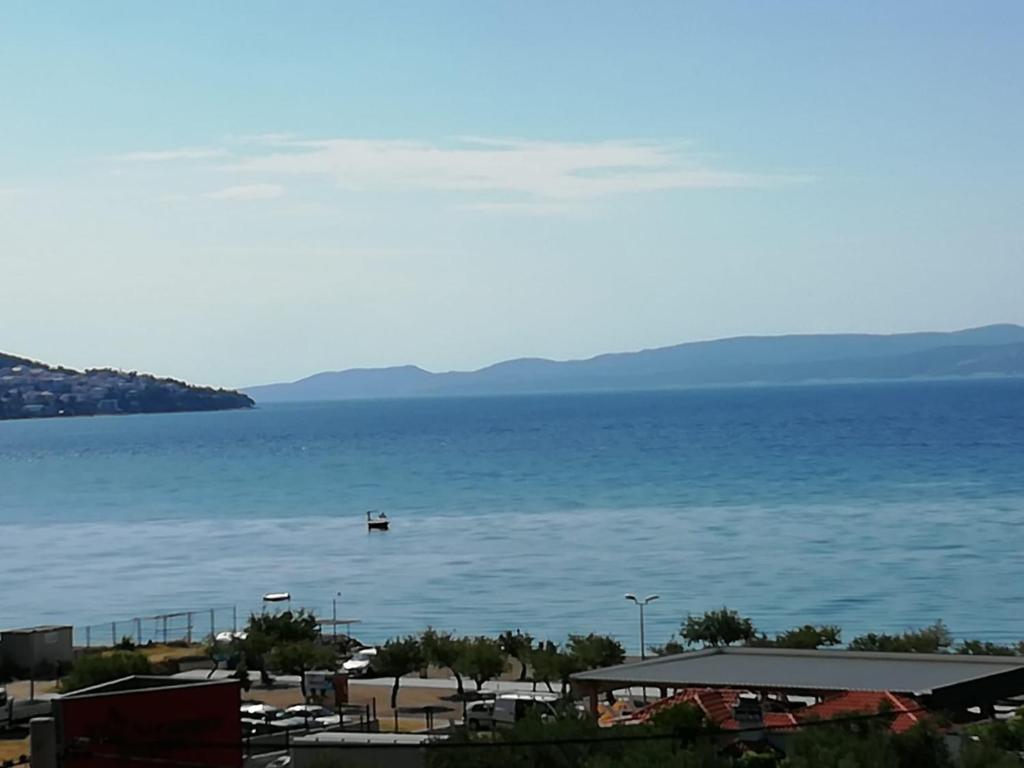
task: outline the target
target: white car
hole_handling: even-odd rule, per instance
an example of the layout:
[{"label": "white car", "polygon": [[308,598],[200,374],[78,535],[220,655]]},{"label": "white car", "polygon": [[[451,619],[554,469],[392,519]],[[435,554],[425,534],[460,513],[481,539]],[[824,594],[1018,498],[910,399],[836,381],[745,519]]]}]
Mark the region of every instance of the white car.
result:
[{"label": "white car", "polygon": [[558,699],[558,695],[539,693],[502,693],[494,699],[475,702],[468,706],[466,712],[466,726],[472,730],[487,730],[502,726],[510,726],[523,719],[532,713],[536,713],[544,720],[557,718],[558,714],[554,706]]},{"label": "white car", "polygon": [[269,722],[281,718],[283,714],[282,710],[274,706],[256,702],[250,702],[241,705],[240,712],[242,717],[254,720],[261,720],[265,722]]},{"label": "white car", "polygon": [[289,707],[285,710],[286,717],[301,717],[305,719],[310,726],[328,727],[340,725],[341,721],[341,716],[332,710],[322,706],[311,704],[302,704]]},{"label": "white car", "polygon": [[376,648],[372,647],[368,647],[357,650],[352,657],[343,663],[342,668],[349,676],[357,677],[366,675],[369,671],[373,660],[376,656],[378,652]]}]

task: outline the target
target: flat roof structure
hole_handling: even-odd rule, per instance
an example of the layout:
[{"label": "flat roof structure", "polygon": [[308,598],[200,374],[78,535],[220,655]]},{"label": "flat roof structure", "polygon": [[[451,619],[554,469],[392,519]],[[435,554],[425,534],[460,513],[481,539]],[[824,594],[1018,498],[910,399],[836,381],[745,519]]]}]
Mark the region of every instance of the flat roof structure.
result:
[{"label": "flat roof structure", "polygon": [[39,625],[39,626],[19,628],[0,629],[0,635],[18,635],[47,633],[57,631],[73,629],[71,625]]},{"label": "flat roof structure", "polygon": [[807,696],[849,691],[888,691],[926,700],[934,706],[969,706],[1003,699],[1024,693],[1024,658],[943,654],[887,653],[736,647],[706,649],[578,673],[572,676],[574,687],[587,694],[636,686],[671,688],[727,687],[760,692],[785,692]]}]

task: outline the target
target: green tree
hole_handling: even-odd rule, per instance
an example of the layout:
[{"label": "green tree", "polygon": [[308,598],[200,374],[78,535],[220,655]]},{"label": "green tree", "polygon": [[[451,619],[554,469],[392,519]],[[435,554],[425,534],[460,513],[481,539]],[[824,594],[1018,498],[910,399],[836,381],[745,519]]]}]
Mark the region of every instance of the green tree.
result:
[{"label": "green tree", "polygon": [[816,626],[808,624],[779,633],[770,644],[775,647],[797,649],[816,649],[822,647],[835,646],[841,644],[841,628],[834,625],[826,625]]},{"label": "green tree", "polygon": [[954,764],[948,751],[942,734],[930,725],[919,725],[904,733],[894,735],[889,729],[889,722],[883,717],[873,720],[865,720],[802,728],[787,741],[787,758],[781,762],[782,768],[952,768]]},{"label": "green tree", "polygon": [[966,742],[961,752],[959,764],[960,768],[1020,768],[1024,763],[1016,754],[1005,751],[992,744],[983,742],[979,743]]},{"label": "green tree", "polygon": [[895,752],[892,747],[890,736],[885,726],[876,722],[860,722],[855,724],[819,726],[804,728],[789,737],[786,748],[787,757],[781,763],[782,768],[899,768]]},{"label": "green tree", "polygon": [[150,662],[144,654],[133,651],[114,651],[101,654],[86,654],[76,660],[70,672],[61,682],[61,691],[68,692],[81,689],[129,676],[151,674],[152,670]]},{"label": "green tree", "polygon": [[[592,719],[567,715],[554,720],[543,720],[538,717],[527,717],[509,728],[486,734],[456,733],[446,742],[459,748],[438,748],[427,751],[427,768],[726,768],[731,764],[728,759],[717,755],[698,709],[685,706],[673,708],[668,719],[629,729],[604,729]],[[478,742],[486,747],[479,750],[464,747]]]},{"label": "green tree", "polygon": [[990,745],[1002,751],[1018,753],[1024,752],[1024,714],[1019,709],[1010,719],[980,723],[970,727],[968,732],[971,737],[981,743]]},{"label": "green tree", "polygon": [[905,732],[891,735],[892,745],[899,768],[953,768],[954,764],[943,736],[934,726],[927,722],[918,725]]},{"label": "green tree", "polygon": [[301,609],[295,612],[289,610],[278,613],[250,614],[243,639],[236,640],[240,654],[245,660],[247,667],[259,670],[262,684],[268,686],[273,682],[268,670],[268,656],[276,647],[294,643],[315,642],[319,636],[317,620],[311,612]]},{"label": "green tree", "polygon": [[537,683],[541,682],[545,684],[549,691],[553,692],[552,682],[560,679],[559,675],[560,669],[560,650],[557,644],[550,641],[541,641],[529,651],[529,668],[534,690],[536,690]]},{"label": "green tree", "polygon": [[956,646],[956,653],[963,655],[1009,656],[1021,655],[1021,646],[1007,646],[986,641],[974,640],[965,640]]},{"label": "green tree", "polygon": [[472,638],[468,638],[463,642],[460,655],[455,666],[465,675],[473,679],[478,692],[481,688],[483,683],[502,674],[507,667],[507,660],[498,641],[484,636],[479,636]]},{"label": "green tree", "polygon": [[519,677],[519,682],[526,682],[528,674],[527,663],[533,640],[531,635],[517,630],[513,632],[509,630],[504,632],[499,636],[498,640],[503,652],[509,657],[517,660],[521,667]]},{"label": "green tree", "polygon": [[251,687],[251,681],[249,677],[247,664],[243,655],[239,660],[235,669],[231,677],[239,681],[243,691],[248,692]]},{"label": "green tree", "polygon": [[410,635],[403,638],[394,638],[386,642],[384,646],[380,647],[371,664],[372,671],[383,677],[390,677],[394,679],[390,700],[392,709],[396,708],[401,677],[419,670],[425,665],[426,661],[421,642],[418,637]]},{"label": "green tree", "polygon": [[[591,633],[587,635],[569,635],[566,649],[569,659],[565,665],[572,668],[564,670],[562,689],[563,695],[566,691],[569,676],[575,672],[585,670],[617,665],[623,663],[625,659],[625,651],[621,643],[610,637]],[[614,695],[610,690],[607,694],[609,703],[614,702]]]},{"label": "green tree", "polygon": [[267,638],[272,646],[283,643],[317,640],[319,635],[318,622],[313,613],[300,608],[296,613],[289,610],[278,613],[271,613],[251,614],[246,629],[247,635],[259,634]]},{"label": "green tree", "polygon": [[621,643],[609,636],[592,633],[587,635],[569,634],[566,650],[578,658],[583,669],[593,669],[621,664],[625,659],[625,650]]},{"label": "green tree", "polygon": [[753,641],[757,635],[755,627],[750,619],[739,615],[736,611],[724,607],[718,610],[707,611],[701,616],[688,615],[679,633],[689,645],[700,645],[713,647],[728,646],[736,643]]},{"label": "green tree", "polygon": [[648,652],[656,656],[662,656],[679,654],[685,652],[686,648],[683,644],[671,637],[664,645],[652,645],[648,647]]},{"label": "green tree", "polygon": [[916,630],[910,630],[898,635],[868,633],[853,639],[849,646],[849,650],[860,651],[938,653],[947,651],[952,644],[952,636],[945,624],[940,620],[929,626]]},{"label": "green tree", "polygon": [[204,645],[204,654],[209,657],[211,664],[211,669],[207,676],[209,679],[217,670],[221,662],[230,660],[233,656],[237,656],[238,651],[235,645],[231,643],[220,642],[211,637]]},{"label": "green tree", "polygon": [[324,669],[334,670],[337,665],[337,658],[333,649],[321,646],[310,640],[302,640],[280,644],[273,647],[268,656],[268,663],[273,669],[282,674],[298,675],[300,679],[300,687],[304,698],[307,694],[305,674],[309,670]]},{"label": "green tree", "polygon": [[420,640],[426,661],[449,670],[456,679],[458,694],[464,694],[463,678],[458,668],[458,660],[462,656],[466,642],[464,638],[458,638],[447,632],[439,632],[429,627],[421,634]]}]

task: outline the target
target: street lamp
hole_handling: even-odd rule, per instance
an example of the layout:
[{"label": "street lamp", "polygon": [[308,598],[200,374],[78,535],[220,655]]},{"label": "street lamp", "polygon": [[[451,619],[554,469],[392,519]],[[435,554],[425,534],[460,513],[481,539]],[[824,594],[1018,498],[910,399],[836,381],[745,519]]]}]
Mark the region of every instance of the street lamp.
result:
[{"label": "street lamp", "polygon": [[341,596],[341,591],[335,593],[335,595],[332,599],[332,617],[333,635],[333,639],[336,645],[337,639],[337,598]]},{"label": "street lamp", "polygon": [[625,599],[633,602],[639,607],[640,615],[640,634],[641,656],[642,661],[646,659],[645,644],[644,609],[647,604],[659,598],[658,594],[649,595],[641,600],[631,593],[626,593]]}]

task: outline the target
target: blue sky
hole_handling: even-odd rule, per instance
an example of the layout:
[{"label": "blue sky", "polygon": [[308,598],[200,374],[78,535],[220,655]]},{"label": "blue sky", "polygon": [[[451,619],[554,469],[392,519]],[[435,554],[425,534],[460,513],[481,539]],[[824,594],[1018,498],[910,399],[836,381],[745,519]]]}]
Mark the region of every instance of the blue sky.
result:
[{"label": "blue sky", "polygon": [[333,2],[30,3],[7,0],[0,16],[0,349],[77,366],[106,364],[234,386],[289,379],[324,369],[415,363],[434,370],[476,367],[513,356],[573,357],[744,333],[946,329],[1001,321],[1024,322],[1024,157],[1019,144],[1024,131],[1024,6],[1019,3]]}]

